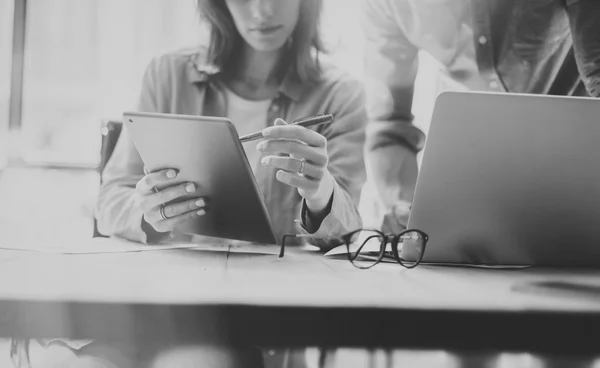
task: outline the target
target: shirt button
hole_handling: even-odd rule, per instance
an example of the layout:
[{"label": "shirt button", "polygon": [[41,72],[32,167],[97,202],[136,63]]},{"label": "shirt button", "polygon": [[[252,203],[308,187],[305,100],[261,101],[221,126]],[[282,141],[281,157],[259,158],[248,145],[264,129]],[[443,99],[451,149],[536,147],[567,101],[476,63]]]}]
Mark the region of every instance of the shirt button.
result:
[{"label": "shirt button", "polygon": [[274,356],[276,352],[274,351],[276,350],[269,350],[268,353],[270,356]]},{"label": "shirt button", "polygon": [[487,37],[486,37],[482,35],[478,38],[478,42],[482,45],[485,45],[487,42]]},{"label": "shirt button", "polygon": [[497,81],[493,80],[489,83],[490,88],[494,89],[498,89],[499,85]]}]

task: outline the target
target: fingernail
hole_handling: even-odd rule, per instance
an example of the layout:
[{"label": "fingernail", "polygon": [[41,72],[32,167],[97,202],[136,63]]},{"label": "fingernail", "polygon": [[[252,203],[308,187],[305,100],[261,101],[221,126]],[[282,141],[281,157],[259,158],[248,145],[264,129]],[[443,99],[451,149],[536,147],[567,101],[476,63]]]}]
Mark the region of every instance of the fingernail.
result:
[{"label": "fingernail", "polygon": [[263,158],[262,158],[261,162],[264,166],[265,165],[269,164],[270,160],[269,157],[265,157]]},{"label": "fingernail", "polygon": [[171,179],[175,178],[176,174],[177,173],[173,170],[168,170],[166,174],[167,178]]},{"label": "fingernail", "polygon": [[270,136],[272,131],[272,129],[271,128],[267,128],[263,130],[262,135],[266,137],[266,136]]},{"label": "fingernail", "polygon": [[281,181],[286,183],[288,182],[288,178],[287,174],[283,171],[282,172],[281,170],[276,173],[276,178]]},{"label": "fingernail", "polygon": [[287,124],[283,119],[279,118],[278,117],[275,121],[276,126],[277,124],[282,125],[287,125]]},{"label": "fingernail", "polygon": [[200,209],[202,210],[197,211],[197,215],[202,216],[206,213],[204,209]]},{"label": "fingernail", "polygon": [[195,203],[196,206],[199,207],[204,207],[205,205],[205,201],[202,199],[198,199]]},{"label": "fingernail", "polygon": [[193,193],[195,191],[195,187],[194,184],[188,184],[185,188],[186,192],[191,193]]},{"label": "fingernail", "polygon": [[258,144],[256,148],[259,151],[263,151],[265,146],[264,142],[262,142]]}]

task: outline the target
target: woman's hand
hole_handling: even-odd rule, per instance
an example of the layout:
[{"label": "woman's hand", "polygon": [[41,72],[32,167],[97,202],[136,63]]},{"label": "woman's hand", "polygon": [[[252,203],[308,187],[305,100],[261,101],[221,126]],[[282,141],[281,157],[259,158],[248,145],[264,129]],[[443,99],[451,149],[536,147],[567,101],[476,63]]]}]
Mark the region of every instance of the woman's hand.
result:
[{"label": "woman's hand", "polygon": [[[196,218],[205,214],[205,208],[206,204],[204,198],[198,197],[175,203],[169,203],[179,199],[183,196],[189,195],[195,193],[197,189],[196,185],[192,183],[184,183],[175,185],[175,181],[178,173],[172,169],[168,169],[146,174],[136,185],[136,193],[139,198],[139,206],[142,211],[144,220],[158,232],[168,232],[173,230],[175,226],[191,218]],[[163,187],[159,192],[156,187]]]},{"label": "woman's hand", "polygon": [[332,196],[335,180],[327,168],[328,161],[327,144],[327,139],[323,136],[316,132],[301,126],[288,124],[281,119],[277,119],[274,126],[263,129],[265,140],[257,145],[257,149],[270,155],[263,157],[261,163],[279,169],[276,174],[276,178],[281,182],[297,188],[299,193],[306,201],[307,207],[314,213],[318,213],[326,209]]}]

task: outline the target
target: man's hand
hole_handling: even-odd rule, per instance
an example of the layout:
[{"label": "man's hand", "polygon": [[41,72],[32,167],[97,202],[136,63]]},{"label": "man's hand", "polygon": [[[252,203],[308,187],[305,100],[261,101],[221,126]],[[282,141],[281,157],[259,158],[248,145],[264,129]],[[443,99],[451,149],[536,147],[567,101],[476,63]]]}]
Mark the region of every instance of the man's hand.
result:
[{"label": "man's hand", "polygon": [[382,227],[382,231],[387,234],[388,233],[398,234],[400,232],[406,229],[410,212],[411,206],[409,202],[399,200],[395,203],[385,215],[383,220]]}]

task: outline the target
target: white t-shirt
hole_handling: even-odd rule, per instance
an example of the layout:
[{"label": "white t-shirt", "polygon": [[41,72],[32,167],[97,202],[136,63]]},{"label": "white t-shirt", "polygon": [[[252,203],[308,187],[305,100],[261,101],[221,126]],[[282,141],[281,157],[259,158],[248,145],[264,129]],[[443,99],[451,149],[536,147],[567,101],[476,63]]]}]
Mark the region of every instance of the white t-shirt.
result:
[{"label": "white t-shirt", "polygon": [[[242,98],[226,87],[225,89],[227,104],[227,116],[235,126],[240,136],[260,131],[267,127],[267,119],[268,109],[272,100],[263,100],[255,101]],[[242,143],[251,166],[254,172],[257,166],[260,162],[261,154],[255,149],[260,140],[244,143]]]}]

